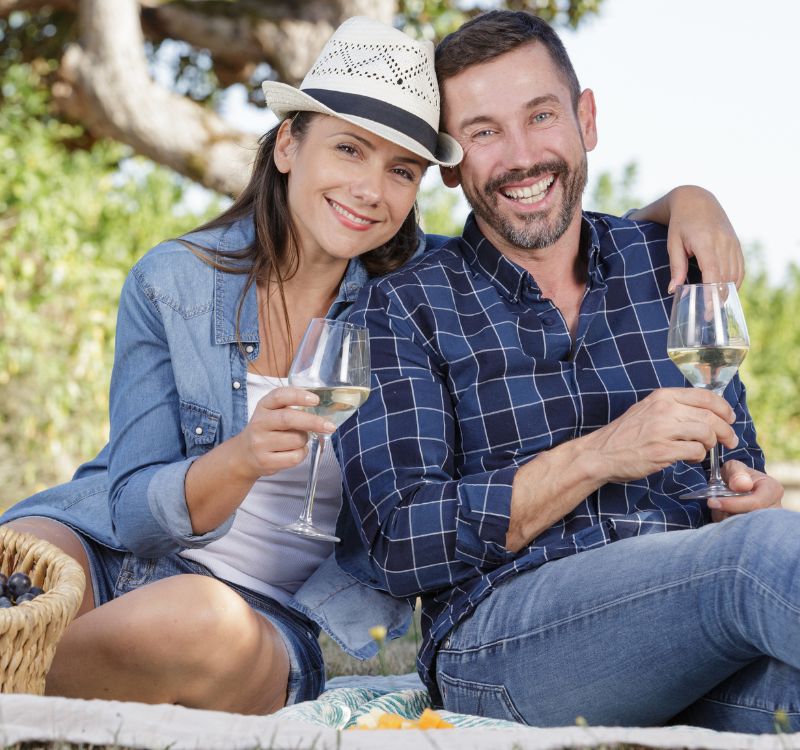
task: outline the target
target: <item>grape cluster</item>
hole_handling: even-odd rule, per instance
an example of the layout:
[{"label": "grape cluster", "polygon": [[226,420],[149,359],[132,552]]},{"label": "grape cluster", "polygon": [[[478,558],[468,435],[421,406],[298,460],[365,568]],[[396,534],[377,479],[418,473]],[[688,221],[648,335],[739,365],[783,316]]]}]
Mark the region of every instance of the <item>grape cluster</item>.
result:
[{"label": "grape cluster", "polygon": [[31,581],[28,575],[22,572],[14,572],[8,577],[0,573],[0,608],[8,608],[26,601],[30,601],[44,592],[40,587],[32,586]]}]

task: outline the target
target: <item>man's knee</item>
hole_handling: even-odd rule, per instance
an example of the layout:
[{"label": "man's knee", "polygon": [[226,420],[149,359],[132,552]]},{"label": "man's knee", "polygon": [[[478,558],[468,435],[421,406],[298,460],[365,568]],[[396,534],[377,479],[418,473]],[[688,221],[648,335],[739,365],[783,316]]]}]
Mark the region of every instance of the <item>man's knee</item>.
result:
[{"label": "man's knee", "polygon": [[750,544],[756,546],[764,544],[768,547],[775,546],[777,540],[789,540],[790,546],[793,539],[800,545],[800,537],[796,534],[800,527],[800,513],[786,509],[774,508],[768,508],[732,516],[719,523],[718,527],[725,535],[734,534],[739,537],[742,544]]},{"label": "man's knee", "polygon": [[800,563],[800,512],[782,509],[764,509],[731,517],[719,523],[714,537],[721,546],[721,553],[744,570],[764,572],[765,577],[770,578],[773,571],[781,577]]}]

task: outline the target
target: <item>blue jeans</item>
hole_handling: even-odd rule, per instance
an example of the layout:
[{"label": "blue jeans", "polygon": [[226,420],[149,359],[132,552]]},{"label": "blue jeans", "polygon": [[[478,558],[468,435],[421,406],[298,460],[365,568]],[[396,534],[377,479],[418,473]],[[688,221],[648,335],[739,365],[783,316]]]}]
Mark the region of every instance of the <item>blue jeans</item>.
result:
[{"label": "blue jeans", "polygon": [[722,730],[752,733],[775,732],[777,710],[784,711],[783,729],[800,731],[800,513],[776,509],[753,512],[695,530],[653,534],[620,541],[553,562],[504,582],[464,621],[455,627],[437,652],[436,677],[447,710],[513,720],[536,726],[572,725],[580,715],[591,725],[641,726],[682,723]]}]

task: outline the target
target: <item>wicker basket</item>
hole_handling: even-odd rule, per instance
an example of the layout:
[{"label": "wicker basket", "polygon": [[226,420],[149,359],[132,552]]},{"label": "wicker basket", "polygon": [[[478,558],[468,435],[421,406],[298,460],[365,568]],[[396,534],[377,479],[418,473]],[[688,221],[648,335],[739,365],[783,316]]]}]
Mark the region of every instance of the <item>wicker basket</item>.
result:
[{"label": "wicker basket", "polygon": [[9,528],[0,528],[0,571],[7,576],[16,570],[27,573],[35,586],[43,588],[45,592],[34,599],[10,608],[0,609],[0,693],[30,693],[40,695],[44,694],[45,678],[53,659],[57,643],[78,609],[82,600],[85,583],[84,573],[80,565],[53,545],[34,536],[13,531]]}]

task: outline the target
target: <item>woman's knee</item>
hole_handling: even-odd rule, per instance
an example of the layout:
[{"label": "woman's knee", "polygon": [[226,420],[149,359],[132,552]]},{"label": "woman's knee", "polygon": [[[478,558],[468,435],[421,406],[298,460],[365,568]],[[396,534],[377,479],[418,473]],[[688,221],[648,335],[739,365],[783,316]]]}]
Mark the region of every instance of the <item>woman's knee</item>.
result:
[{"label": "woman's knee", "polygon": [[162,598],[167,610],[172,613],[168,618],[175,635],[186,640],[212,640],[217,643],[227,643],[231,652],[239,649],[246,650],[257,631],[254,626],[257,616],[244,599],[223,582],[207,576],[191,574],[183,574],[167,578],[145,587],[150,595]]},{"label": "woman's knee", "polygon": [[129,626],[133,631],[160,635],[163,646],[157,648],[162,652],[158,659],[164,668],[187,677],[186,689],[192,693],[187,702],[199,705],[209,705],[209,701],[225,700],[219,693],[226,690],[232,697],[238,693],[242,702],[235,705],[238,711],[254,710],[264,712],[281,707],[284,701],[289,667],[285,646],[274,626],[252,609],[243,598],[221,581],[206,576],[186,574],[164,579],[138,590],[139,599],[146,595],[152,606],[139,608],[139,602],[130,601],[140,612]]},{"label": "woman's knee", "polygon": [[95,607],[91,569],[86,552],[77,534],[68,526],[50,518],[40,517],[23,517],[8,522],[3,526],[18,532],[29,534],[53,544],[80,564],[85,576],[85,584],[83,600],[75,617],[81,616]]}]

